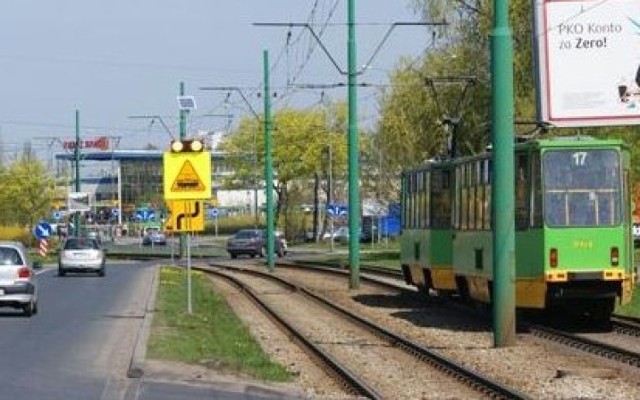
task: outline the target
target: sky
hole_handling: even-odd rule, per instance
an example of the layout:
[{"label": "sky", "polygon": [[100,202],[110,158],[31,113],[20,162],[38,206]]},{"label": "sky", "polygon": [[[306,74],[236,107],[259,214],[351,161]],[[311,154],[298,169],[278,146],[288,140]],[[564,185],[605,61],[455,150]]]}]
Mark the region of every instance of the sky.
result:
[{"label": "sky", "polygon": [[[187,133],[225,130],[255,110],[262,113],[262,101],[257,94],[263,82],[263,50],[269,51],[271,87],[276,96],[271,111],[284,107],[310,107],[320,102],[321,90],[302,89],[294,85],[342,83],[347,81],[304,28],[255,26],[256,23],[309,23],[342,71],[347,71],[347,0],[21,0],[0,2],[0,134],[4,161],[29,141],[39,156],[46,157],[65,151],[63,143],[75,139],[75,116],[78,109],[81,141],[110,136],[113,148],[121,150],[141,149],[150,143],[161,149],[168,148],[172,136],[178,138],[178,96],[180,82],[184,82],[185,94],[195,97],[197,109],[189,113]],[[419,20],[409,7],[409,0],[355,0],[356,4],[356,36],[358,65],[362,67],[380,43],[391,23]],[[387,71],[395,66],[403,56],[414,57],[424,53],[429,44],[430,30],[421,26],[395,28],[379,53],[359,78],[360,83],[387,83]],[[371,88],[359,88],[358,113],[362,124],[372,126],[377,118],[376,91]],[[327,99],[342,100],[347,99],[347,88],[325,89]],[[231,92],[202,89],[202,87],[234,86]],[[162,120],[146,118],[158,115]]]}]

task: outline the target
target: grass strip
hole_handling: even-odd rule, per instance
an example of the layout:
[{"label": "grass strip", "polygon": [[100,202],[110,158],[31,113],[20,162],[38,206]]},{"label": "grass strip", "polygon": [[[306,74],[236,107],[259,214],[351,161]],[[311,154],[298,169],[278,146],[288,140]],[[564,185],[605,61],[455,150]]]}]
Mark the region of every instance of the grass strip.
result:
[{"label": "grass strip", "polygon": [[161,267],[160,279],[152,328],[147,353],[149,358],[169,360],[203,365],[228,372],[235,372],[263,380],[283,382],[292,380],[290,373],[281,365],[271,361],[251,334],[249,330],[235,315],[223,297],[215,292],[212,283],[201,273],[192,271],[192,314],[187,313],[186,269],[173,267]]}]

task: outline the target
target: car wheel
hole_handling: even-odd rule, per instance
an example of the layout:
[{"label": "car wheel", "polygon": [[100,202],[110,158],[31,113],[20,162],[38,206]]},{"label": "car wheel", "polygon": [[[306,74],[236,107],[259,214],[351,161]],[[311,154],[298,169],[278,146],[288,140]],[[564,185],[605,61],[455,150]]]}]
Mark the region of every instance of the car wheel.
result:
[{"label": "car wheel", "polygon": [[63,268],[59,267],[58,270],[58,276],[63,277],[65,276],[65,272]]},{"label": "car wheel", "polygon": [[38,304],[36,300],[33,305],[33,313],[34,315],[38,313]]},{"label": "car wheel", "polygon": [[237,254],[235,253],[230,253],[230,257],[233,259],[236,259],[237,258]]},{"label": "car wheel", "polygon": [[106,270],[104,266],[98,271],[98,276],[100,277],[104,277],[106,273]]},{"label": "car wheel", "polygon": [[35,308],[34,303],[35,302],[31,301],[23,305],[23,309],[24,315],[27,317],[31,317],[34,313],[35,315],[34,308]]}]

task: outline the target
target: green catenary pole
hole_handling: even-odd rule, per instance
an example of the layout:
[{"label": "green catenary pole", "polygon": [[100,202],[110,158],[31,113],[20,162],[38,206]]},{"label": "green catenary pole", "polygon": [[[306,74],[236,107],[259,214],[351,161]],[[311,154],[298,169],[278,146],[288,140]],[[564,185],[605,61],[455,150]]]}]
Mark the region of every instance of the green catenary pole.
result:
[{"label": "green catenary pole", "polygon": [[[186,140],[186,115],[187,111],[181,108],[179,112],[179,140]],[[187,246],[185,233],[180,233],[179,238],[179,258],[184,258],[186,254],[186,246]],[[180,82],[179,89],[179,95],[184,97],[185,91],[185,86],[184,82]]]},{"label": "green catenary pole", "polygon": [[270,272],[274,272],[274,219],[273,186],[273,175],[271,151],[272,146],[271,141],[272,129],[269,78],[269,56],[267,50],[263,50],[264,90],[263,96],[264,100],[264,118],[265,162],[265,189],[267,213],[266,223],[267,239],[267,265]]},{"label": "green catenary pole", "polygon": [[515,344],[515,262],[514,183],[514,133],[513,66],[512,37],[509,25],[508,0],[494,0],[494,25],[491,37],[492,110],[492,141],[494,162],[493,167],[493,207],[492,211],[494,228],[493,233],[493,302],[494,346],[498,348]]},{"label": "green catenary pole", "polygon": [[357,78],[355,24],[355,0],[349,0],[348,3],[348,158],[349,162],[348,169],[348,182],[349,186],[348,193],[349,255],[350,273],[350,281],[349,288],[354,289],[359,288],[359,251],[360,211],[359,186],[359,154],[358,131],[357,108]]},{"label": "green catenary pole", "polygon": [[[79,115],[79,110],[75,110],[75,146],[74,150],[75,170],[75,190],[78,194],[81,190],[80,177],[80,138]],[[73,235],[78,236],[80,231],[79,229],[80,217],[79,212],[74,213],[74,224]]]}]

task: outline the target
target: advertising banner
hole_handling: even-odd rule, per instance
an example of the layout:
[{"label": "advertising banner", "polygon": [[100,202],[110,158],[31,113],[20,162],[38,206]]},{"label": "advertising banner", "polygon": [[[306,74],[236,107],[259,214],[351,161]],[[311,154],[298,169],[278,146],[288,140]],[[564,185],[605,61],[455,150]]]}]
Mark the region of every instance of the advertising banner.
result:
[{"label": "advertising banner", "polygon": [[640,123],[640,0],[541,0],[536,2],[534,35],[536,47],[536,56],[538,96],[538,120],[560,127],[627,125]]},{"label": "advertising banner", "polygon": [[68,212],[85,212],[91,210],[91,201],[90,203],[91,198],[90,193],[74,192],[68,193]]}]

